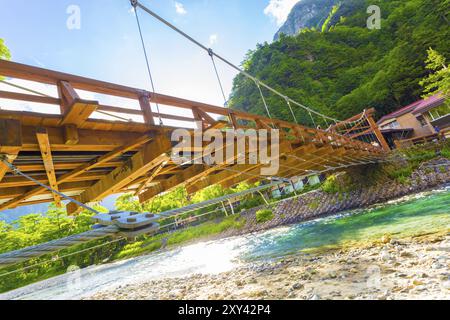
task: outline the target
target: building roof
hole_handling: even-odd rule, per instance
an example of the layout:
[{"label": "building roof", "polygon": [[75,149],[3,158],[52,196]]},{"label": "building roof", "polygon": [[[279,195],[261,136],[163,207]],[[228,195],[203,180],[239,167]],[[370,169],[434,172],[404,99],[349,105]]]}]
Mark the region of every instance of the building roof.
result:
[{"label": "building roof", "polygon": [[394,112],[384,116],[378,122],[378,125],[388,120],[394,119],[408,113],[419,114],[423,113],[443,103],[445,99],[441,95],[437,94],[428,98],[417,101],[407,106],[401,108]]}]

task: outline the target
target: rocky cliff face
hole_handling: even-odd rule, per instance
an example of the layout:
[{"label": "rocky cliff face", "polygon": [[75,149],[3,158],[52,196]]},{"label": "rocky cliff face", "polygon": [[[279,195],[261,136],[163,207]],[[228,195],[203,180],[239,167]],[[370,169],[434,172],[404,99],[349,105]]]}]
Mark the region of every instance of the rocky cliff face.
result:
[{"label": "rocky cliff face", "polygon": [[289,15],[287,20],[275,35],[274,40],[278,40],[281,34],[284,34],[290,36],[296,35],[299,31],[305,28],[315,28],[320,30],[322,26],[329,16],[334,6],[339,5],[339,9],[329,23],[332,25],[338,22],[341,16],[344,16],[351,13],[359,5],[363,5],[365,0],[301,0],[294,6]]}]

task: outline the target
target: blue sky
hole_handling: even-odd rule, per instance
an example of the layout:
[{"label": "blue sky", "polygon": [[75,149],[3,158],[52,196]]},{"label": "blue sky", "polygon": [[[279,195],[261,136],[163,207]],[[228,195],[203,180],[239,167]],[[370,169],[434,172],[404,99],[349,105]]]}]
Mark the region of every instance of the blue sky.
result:
[{"label": "blue sky", "polygon": [[[149,82],[135,18],[128,0],[0,0],[0,38],[4,39],[11,52],[13,61],[150,90]],[[239,64],[249,49],[254,49],[257,43],[271,40],[297,0],[142,0],[141,2],[180,28],[234,63]],[[224,104],[208,55],[145,13],[139,13],[150,58],[157,91],[163,93],[218,105]],[[0,99],[0,108],[26,110],[53,113],[59,109],[43,105],[27,105]],[[69,30],[66,23],[70,16],[67,11],[71,5],[79,6],[81,15],[80,29]],[[232,81],[236,73],[228,67],[218,62],[218,67],[227,94],[231,91]],[[11,81],[50,95],[57,95],[54,87],[24,82],[19,79]],[[102,101],[99,96],[84,96],[79,92],[84,98],[97,100],[105,104],[125,106],[118,100]],[[0,84],[0,90],[17,91],[10,87]],[[39,206],[40,210],[45,210],[45,206]],[[110,208],[112,203],[110,198],[108,202]]]},{"label": "blue sky", "polygon": [[[134,15],[128,0],[0,0],[0,38],[4,38],[12,54],[12,60],[19,62],[122,84],[149,89],[149,82]],[[206,45],[210,46],[217,52],[237,64],[241,62],[247,51],[254,48],[259,43],[271,40],[296,0],[143,0],[142,3],[158,13]],[[168,94],[219,105],[223,102],[209,57],[202,51],[145,13],[140,12],[144,36],[148,47],[157,91]],[[66,11],[70,5],[77,5],[81,11],[81,28],[77,30],[69,30],[66,25],[69,15]],[[230,92],[235,72],[228,67],[219,63],[218,67],[227,92]]]}]

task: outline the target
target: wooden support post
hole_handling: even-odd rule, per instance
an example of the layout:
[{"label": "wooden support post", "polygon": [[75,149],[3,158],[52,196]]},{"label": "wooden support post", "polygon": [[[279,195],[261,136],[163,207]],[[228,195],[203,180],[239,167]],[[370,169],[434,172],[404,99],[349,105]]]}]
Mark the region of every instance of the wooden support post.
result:
[{"label": "wooden support post", "polygon": [[195,113],[199,115],[200,118],[204,120],[207,124],[212,125],[216,122],[216,120],[212,118],[212,117],[202,110],[200,108],[193,108],[193,110],[195,109]]},{"label": "wooden support post", "polygon": [[[145,145],[142,150],[137,153],[128,161],[122,166],[114,170],[81,194],[81,202],[86,203],[95,202],[100,200],[109,195],[119,192],[123,187],[162,163],[167,160],[167,153],[170,152],[171,146],[171,141],[165,136],[162,135],[157,137],[151,142]],[[72,211],[68,213],[74,213]]]},{"label": "wooden support post", "polygon": [[78,144],[79,140],[78,130],[76,125],[69,124],[64,126],[64,136],[65,144],[68,145],[74,145]]},{"label": "wooden support post", "polygon": [[144,121],[147,124],[151,125],[155,125],[154,116],[151,107],[150,100],[150,96],[147,94],[145,94],[141,96],[140,95],[139,100],[140,106],[143,113]]},{"label": "wooden support post", "polygon": [[[3,161],[1,162],[0,163],[0,183],[1,183],[4,177],[9,170],[9,168]],[[0,154],[0,157],[5,157],[5,158],[8,162],[12,164],[17,157],[17,155],[5,154]]]},{"label": "wooden support post", "polygon": [[[78,211],[79,211],[79,206],[72,202],[69,202],[66,207],[66,208],[68,215],[72,215]],[[79,196],[78,196],[71,197],[77,201],[81,201],[81,197]]]},{"label": "wooden support post", "polygon": [[234,112],[230,111],[229,114],[229,118],[232,125],[235,130],[239,129],[239,127],[236,115],[235,116]]},{"label": "wooden support post", "polygon": [[372,116],[372,113],[368,113],[367,115],[367,119],[371,127],[382,147],[384,151],[389,152],[390,150],[390,148],[384,137],[375,121],[374,120]]},{"label": "wooden support post", "polygon": [[82,124],[89,118],[92,113],[96,111],[100,104],[96,101],[90,101],[82,99],[79,96],[71,85],[71,84],[65,81],[60,81],[58,84],[58,91],[60,96],[61,102],[61,114],[63,115],[63,119],[60,125],[73,125],[78,126]]},{"label": "wooden support post", "polygon": [[[109,162],[124,153],[134,149],[149,141],[153,139],[152,135],[147,134],[124,146],[119,147],[112,151],[86,164],[82,164],[75,169],[68,173],[60,177],[57,182],[60,184],[79,176],[88,171]],[[0,211],[8,209],[13,208],[22,202],[31,197],[44,193],[46,189],[42,187],[37,187],[22,193],[22,194],[7,202],[0,205]]]},{"label": "wooden support post", "polygon": [[79,99],[79,96],[73,88],[68,82],[64,81],[61,81],[57,83],[58,92],[61,102],[60,107],[61,113],[61,115],[65,115],[70,109],[70,107],[76,99]]},{"label": "wooden support post", "polygon": [[[38,128],[36,134],[40,149],[49,184],[52,189],[59,191],[53,162],[50,143],[47,131],[45,128]],[[53,192],[54,201],[57,207],[61,207],[61,197],[57,194]]]},{"label": "wooden support post", "polygon": [[[0,119],[0,154],[4,155],[9,163],[13,163],[16,158],[22,147],[22,129],[20,121],[14,120],[4,119]],[[1,182],[9,168],[5,163],[1,162],[0,165],[0,182]]]}]

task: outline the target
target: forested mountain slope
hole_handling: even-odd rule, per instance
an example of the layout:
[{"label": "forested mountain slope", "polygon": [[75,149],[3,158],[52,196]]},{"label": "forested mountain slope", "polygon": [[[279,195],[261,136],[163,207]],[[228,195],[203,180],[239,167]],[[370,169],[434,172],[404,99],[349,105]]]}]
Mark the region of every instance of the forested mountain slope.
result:
[{"label": "forested mountain slope", "polygon": [[301,0],[292,9],[286,21],[275,35],[274,40],[278,40],[282,34],[289,36],[295,35],[304,28],[314,28],[321,30],[322,26],[326,23],[334,6],[336,10],[329,21],[332,25],[338,22],[341,16],[347,16],[354,13],[356,10],[360,9],[365,5],[364,1],[358,0]]}]

